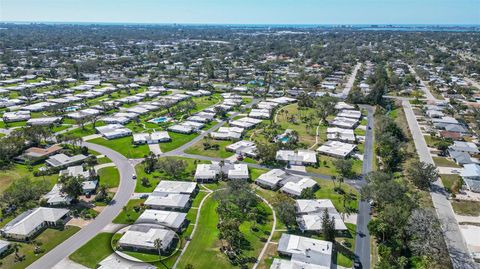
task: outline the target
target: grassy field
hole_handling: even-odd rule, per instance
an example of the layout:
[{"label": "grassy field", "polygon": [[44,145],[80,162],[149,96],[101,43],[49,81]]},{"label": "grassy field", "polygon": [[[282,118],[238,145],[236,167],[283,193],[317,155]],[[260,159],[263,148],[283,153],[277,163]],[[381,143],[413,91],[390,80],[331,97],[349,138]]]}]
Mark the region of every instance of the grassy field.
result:
[{"label": "grassy field", "polygon": [[[309,166],[306,167],[307,172],[309,172],[327,175],[333,176],[337,176],[339,175],[335,168],[334,161],[337,159],[332,157],[323,155],[320,155],[316,158],[318,158],[320,165],[319,167],[315,167]],[[355,174],[360,175],[362,172],[362,161],[357,159],[352,159],[353,161],[353,165],[352,170]]]},{"label": "grassy field", "polygon": [[114,233],[102,233],[98,234],[88,242],[68,257],[73,261],[83,265],[89,268],[96,268],[98,263],[100,262],[108,256],[114,252],[111,248],[111,239]]},{"label": "grassy field", "polygon": [[[326,180],[316,179],[317,183],[321,188],[314,193],[318,199],[330,199],[336,208],[340,212],[344,212],[343,201],[343,195],[340,194],[334,191],[335,186],[339,187],[341,183]],[[359,199],[359,193],[354,188],[347,184],[343,183],[341,187],[346,193],[350,193],[355,195]],[[345,204],[346,206],[357,209],[358,207],[358,199]]]},{"label": "grassy field", "polygon": [[117,168],[115,167],[104,167],[98,171],[98,174],[100,178],[100,184],[105,184],[110,188],[118,187],[119,186],[120,178],[119,172]]},{"label": "grassy field", "polygon": [[198,136],[198,133],[188,134],[181,134],[173,132],[168,132],[171,139],[171,141],[166,143],[160,143],[160,149],[164,152],[168,152],[173,150],[183,145]]},{"label": "grassy field", "polygon": [[18,269],[25,268],[32,263],[38,259],[46,253],[67,239],[81,229],[74,226],[66,226],[62,231],[55,229],[47,229],[35,238],[35,242],[41,245],[40,248],[44,251],[39,254],[34,254],[35,244],[22,243],[18,243],[20,246],[19,255],[26,255],[25,260],[18,262],[14,262],[15,254],[11,254],[1,260],[2,263],[1,268],[12,269]]},{"label": "grassy field", "polygon": [[442,167],[449,167],[460,168],[462,167],[458,165],[454,162],[446,158],[442,157],[433,157],[434,162],[437,166]]},{"label": "grassy field", "polygon": [[[192,264],[197,269],[208,269],[212,267],[212,261],[215,261],[215,268],[238,268],[230,263],[226,255],[218,251],[221,244],[218,238],[218,231],[216,227],[219,220],[216,211],[218,203],[215,199],[208,197],[203,206],[201,212],[198,229],[184,255],[180,261],[178,268],[186,268],[187,264]],[[265,225],[256,225],[259,229],[256,233],[250,230],[252,223],[247,221],[241,224],[240,229],[250,244],[250,248],[243,252],[245,256],[257,257],[264,243],[259,238],[267,238],[268,234],[271,229],[271,214],[269,220]],[[267,210],[271,213],[270,209],[266,205],[262,204]]]},{"label": "grassy field", "polygon": [[8,169],[4,170],[0,170],[0,194],[4,192],[13,181],[25,177],[29,177],[36,181],[46,180],[52,188],[58,179],[58,174],[51,175],[43,177],[34,177],[33,172],[39,169],[44,164],[39,164],[32,167],[32,171],[29,171],[28,167],[24,165],[20,164],[14,164]]},{"label": "grassy field", "polygon": [[[207,140],[204,138],[190,147],[186,150],[185,149],[185,153],[206,156],[210,157],[227,158],[231,156],[235,154],[234,153],[229,151],[226,151],[225,147],[233,143],[230,141],[223,141],[215,140],[211,139]],[[208,141],[212,146],[214,145],[218,145],[220,149],[216,150],[212,149],[205,150],[203,144],[204,143]]]},{"label": "grassy field", "polygon": [[[460,176],[455,174],[441,174],[440,176],[445,189],[449,192],[452,193],[452,187],[454,184],[454,183],[458,181],[461,182],[461,180],[462,180]],[[461,186],[461,184],[458,185]]]},{"label": "grassy field", "polygon": [[103,138],[98,138],[89,140],[89,142],[101,145],[112,149],[120,153],[128,158],[142,158],[146,155],[148,155],[150,151],[148,145],[132,145],[132,138],[128,136],[128,137],[119,138],[110,140]]},{"label": "grassy field", "polygon": [[[281,110],[287,111],[287,113],[279,112],[277,118],[277,122],[283,130],[290,129],[297,131],[299,138],[299,142],[305,144],[309,147],[315,144],[316,130],[317,125],[318,127],[319,120],[316,115],[315,109],[298,109],[298,104],[293,104],[285,107]],[[308,127],[307,124],[301,121],[301,117],[310,117],[312,120],[312,127]],[[287,119],[291,116],[295,116],[295,120],[292,122]]]},{"label": "grassy field", "polygon": [[126,210],[122,210],[118,216],[113,220],[113,223],[122,224],[132,224],[143,212],[142,208],[138,211],[134,211],[134,207],[140,207],[145,201],[145,199],[133,199],[128,201],[127,205],[125,206]]},{"label": "grassy field", "polygon": [[[193,176],[196,170],[196,163],[209,163],[208,161],[194,160],[194,159],[178,157],[169,157],[172,158],[179,159],[183,160],[186,164],[185,170],[181,173],[174,175],[168,175],[162,172],[157,170],[149,174],[145,173],[143,164],[138,164],[135,168],[137,176],[137,182],[135,192],[152,192],[158,183],[161,179],[178,180],[193,180]],[[144,186],[141,184],[141,180],[144,176],[146,178],[150,181],[150,186]]]},{"label": "grassy field", "polygon": [[480,202],[476,201],[455,200],[452,200],[451,202],[453,209],[455,213],[460,215],[475,216],[480,216]]}]

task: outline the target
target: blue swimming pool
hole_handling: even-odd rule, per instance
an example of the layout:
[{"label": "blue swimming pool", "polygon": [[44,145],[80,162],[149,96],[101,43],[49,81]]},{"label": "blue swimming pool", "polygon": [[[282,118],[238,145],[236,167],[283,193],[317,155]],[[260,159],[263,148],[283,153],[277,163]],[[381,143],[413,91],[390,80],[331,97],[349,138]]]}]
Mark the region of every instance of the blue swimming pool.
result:
[{"label": "blue swimming pool", "polygon": [[150,122],[157,123],[161,123],[166,122],[170,119],[167,117],[158,117],[160,118],[155,118],[150,120]]},{"label": "blue swimming pool", "polygon": [[289,141],[289,137],[285,136],[281,138],[280,141],[284,143],[287,143]]},{"label": "blue swimming pool", "polygon": [[75,111],[79,108],[76,106],[71,106],[66,108],[65,107],[65,111],[70,112]]}]

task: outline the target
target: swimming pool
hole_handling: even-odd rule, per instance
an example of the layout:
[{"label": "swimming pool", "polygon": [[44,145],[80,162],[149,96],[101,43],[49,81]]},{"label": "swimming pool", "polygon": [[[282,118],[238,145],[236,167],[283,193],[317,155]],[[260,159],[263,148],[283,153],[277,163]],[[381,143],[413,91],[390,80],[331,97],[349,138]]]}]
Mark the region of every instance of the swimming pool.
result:
[{"label": "swimming pool", "polygon": [[285,136],[281,138],[280,141],[284,143],[287,143],[289,141],[289,137]]},{"label": "swimming pool", "polygon": [[66,108],[65,107],[65,111],[70,112],[75,111],[79,108],[76,106],[71,106]]},{"label": "swimming pool", "polygon": [[166,117],[159,117],[157,118],[152,119],[148,122],[157,123],[162,123],[166,122],[170,120],[170,118]]}]

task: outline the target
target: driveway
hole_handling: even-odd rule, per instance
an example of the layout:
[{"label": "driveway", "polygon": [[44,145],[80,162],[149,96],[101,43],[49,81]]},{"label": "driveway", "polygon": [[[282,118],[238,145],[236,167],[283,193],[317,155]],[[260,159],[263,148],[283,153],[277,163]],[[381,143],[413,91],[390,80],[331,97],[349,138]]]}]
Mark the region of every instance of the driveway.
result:
[{"label": "driveway", "polygon": [[34,269],[41,269],[52,268],[58,263],[66,258],[91,239],[102,231],[106,226],[110,224],[115,217],[120,213],[124,205],[126,205],[134,191],[135,187],[136,181],[132,180],[132,176],[135,172],[134,168],[129,160],[119,153],[111,149],[95,144],[84,142],[83,145],[106,156],[112,160],[118,168],[120,173],[120,184],[118,190],[113,198],[112,202],[88,225],[33,263],[27,268]]}]

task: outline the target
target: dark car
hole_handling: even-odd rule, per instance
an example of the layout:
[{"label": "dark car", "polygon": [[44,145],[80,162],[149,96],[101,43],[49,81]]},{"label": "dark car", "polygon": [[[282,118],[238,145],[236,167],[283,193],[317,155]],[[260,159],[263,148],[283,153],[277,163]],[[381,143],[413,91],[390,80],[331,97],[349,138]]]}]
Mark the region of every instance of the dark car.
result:
[{"label": "dark car", "polygon": [[357,256],[354,260],[354,264],[353,265],[355,269],[359,269],[363,268],[359,258]]}]

